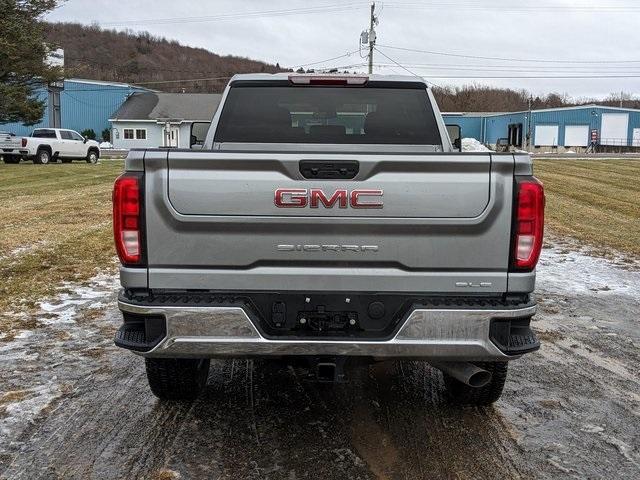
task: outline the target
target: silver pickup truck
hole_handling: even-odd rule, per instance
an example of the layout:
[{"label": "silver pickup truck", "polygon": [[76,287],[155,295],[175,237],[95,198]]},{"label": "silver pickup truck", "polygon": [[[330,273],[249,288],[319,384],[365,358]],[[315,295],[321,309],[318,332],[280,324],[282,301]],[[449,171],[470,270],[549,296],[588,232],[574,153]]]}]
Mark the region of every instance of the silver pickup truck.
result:
[{"label": "silver pickup truck", "polygon": [[527,154],[460,153],[453,147],[434,98],[424,81],[411,77],[293,74],[235,75],[226,89],[203,144],[192,150],[160,149],[132,150],[126,160],[126,171],[114,184],[114,239],[122,265],[119,304],[124,320],[114,342],[145,357],[150,389],[161,399],[194,399],[205,385],[210,359],[270,357],[298,363],[303,359],[320,380],[342,380],[351,365],[387,360],[424,360],[442,371],[453,401],[481,406],[499,399],[506,378],[508,362],[540,347],[529,323],[536,310],[533,293],[536,265],[542,245],[544,194]]}]

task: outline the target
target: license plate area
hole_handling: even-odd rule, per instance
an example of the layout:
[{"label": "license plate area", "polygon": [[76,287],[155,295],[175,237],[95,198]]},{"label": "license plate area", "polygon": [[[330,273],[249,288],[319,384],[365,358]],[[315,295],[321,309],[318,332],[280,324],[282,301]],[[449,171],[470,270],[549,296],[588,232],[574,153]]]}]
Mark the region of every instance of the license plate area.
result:
[{"label": "license plate area", "polygon": [[320,335],[327,334],[347,334],[350,332],[354,333],[364,330],[359,326],[358,313],[353,311],[326,311],[324,306],[319,306],[317,310],[311,311],[302,311],[298,313],[296,330],[301,334],[316,334]]}]

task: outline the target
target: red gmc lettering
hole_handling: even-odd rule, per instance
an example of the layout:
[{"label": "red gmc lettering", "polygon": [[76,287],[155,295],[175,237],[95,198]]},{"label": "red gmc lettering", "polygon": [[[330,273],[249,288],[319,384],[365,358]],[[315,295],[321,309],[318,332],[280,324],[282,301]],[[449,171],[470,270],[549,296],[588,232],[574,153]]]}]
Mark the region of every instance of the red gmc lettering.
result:
[{"label": "red gmc lettering", "polygon": [[[383,190],[354,190],[349,193],[347,189],[339,189],[335,191],[329,197],[322,189],[290,189],[280,188],[275,190],[274,202],[277,208],[303,208],[308,206],[311,208],[319,208],[321,205],[328,209],[336,207],[343,209],[348,207],[348,203],[351,208],[358,209],[379,209],[383,208],[383,203],[380,198],[383,196]],[[374,201],[377,196],[378,201]]]},{"label": "red gmc lettering", "polygon": [[282,208],[303,208],[307,206],[307,189],[277,189],[275,192],[274,202],[277,207]]},{"label": "red gmc lettering", "polygon": [[319,189],[310,189],[310,208],[318,208],[320,202],[327,208],[332,208],[337,201],[339,208],[347,208],[347,196],[348,198],[347,190],[345,189],[336,190],[332,196],[328,199],[323,191]]},{"label": "red gmc lettering", "polygon": [[350,204],[352,208],[365,209],[379,209],[384,207],[382,201],[377,202],[371,201],[367,202],[363,202],[360,197],[383,197],[383,190],[355,190],[351,192]]}]

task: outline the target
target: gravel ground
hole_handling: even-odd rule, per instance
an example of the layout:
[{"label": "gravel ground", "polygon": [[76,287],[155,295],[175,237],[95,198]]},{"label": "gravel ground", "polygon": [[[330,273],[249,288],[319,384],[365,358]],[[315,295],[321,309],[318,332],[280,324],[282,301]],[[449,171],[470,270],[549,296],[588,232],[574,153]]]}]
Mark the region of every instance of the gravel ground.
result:
[{"label": "gravel ground", "polygon": [[640,336],[637,316],[640,311],[640,274],[637,264],[595,258],[559,246],[545,249],[539,271],[539,311],[534,325],[544,343],[541,350],[511,364],[509,379],[502,399],[490,408],[457,408],[446,405],[440,373],[419,362],[378,364],[352,383],[337,385],[308,383],[298,370],[263,361],[213,362],[206,392],[193,404],[160,403],[148,392],[142,359],[114,348],[111,338],[119,322],[114,296],[115,278],[107,276],[96,277],[88,288],[77,288],[41,304],[36,330],[20,332],[12,341],[0,342],[0,478],[20,479],[57,478],[123,478],[324,479],[501,478],[640,478]]}]

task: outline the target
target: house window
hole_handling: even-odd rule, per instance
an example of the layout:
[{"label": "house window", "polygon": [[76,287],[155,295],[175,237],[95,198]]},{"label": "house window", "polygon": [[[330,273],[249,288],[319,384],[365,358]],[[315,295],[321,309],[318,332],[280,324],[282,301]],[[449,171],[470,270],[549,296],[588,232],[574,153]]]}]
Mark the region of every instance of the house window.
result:
[{"label": "house window", "polygon": [[134,129],[124,129],[124,139],[128,139],[129,140],[134,139]]},{"label": "house window", "polygon": [[136,139],[141,140],[146,140],[146,136],[147,132],[146,129],[136,129]]}]

